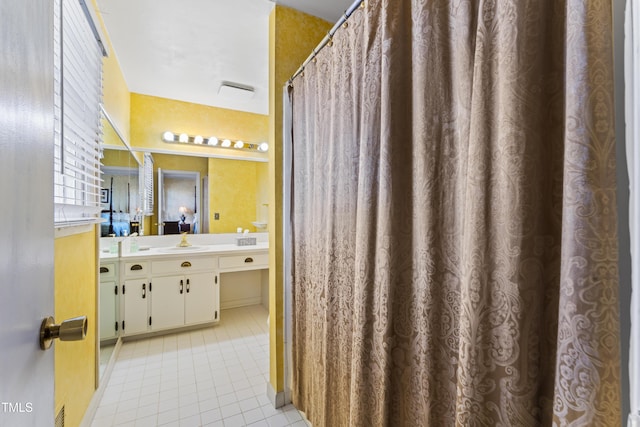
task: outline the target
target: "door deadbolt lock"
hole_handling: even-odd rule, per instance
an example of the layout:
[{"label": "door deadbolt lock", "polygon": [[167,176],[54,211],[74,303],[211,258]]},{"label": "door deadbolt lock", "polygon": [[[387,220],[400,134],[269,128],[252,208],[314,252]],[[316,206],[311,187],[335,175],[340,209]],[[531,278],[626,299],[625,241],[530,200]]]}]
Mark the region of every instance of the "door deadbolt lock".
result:
[{"label": "door deadbolt lock", "polygon": [[40,347],[42,350],[46,350],[50,348],[54,339],[59,339],[62,341],[79,341],[85,339],[87,330],[87,316],[81,316],[65,320],[60,324],[55,324],[54,317],[49,317],[42,320],[40,331]]}]

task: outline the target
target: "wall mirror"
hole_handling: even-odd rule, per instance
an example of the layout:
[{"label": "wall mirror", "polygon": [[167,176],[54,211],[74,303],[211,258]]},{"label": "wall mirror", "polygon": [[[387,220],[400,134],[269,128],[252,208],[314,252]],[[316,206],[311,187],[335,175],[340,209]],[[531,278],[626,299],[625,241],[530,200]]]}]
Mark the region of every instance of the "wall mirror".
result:
[{"label": "wall mirror", "polygon": [[104,142],[101,161],[102,165],[101,216],[104,221],[101,225],[101,237],[112,236],[126,236],[135,232],[141,233],[140,223],[143,216],[142,209],[142,203],[140,171],[142,164],[136,153],[131,150],[129,145],[111,119],[107,112],[103,109],[103,134]]},{"label": "wall mirror", "polygon": [[199,156],[188,153],[173,153],[153,152],[153,167],[154,209],[152,215],[144,217],[141,224],[145,235],[175,234],[181,232],[202,234],[223,233],[235,233],[238,228],[247,229],[253,232],[267,232],[268,204],[268,163],[263,161],[245,160]]},{"label": "wall mirror", "polygon": [[[101,214],[103,221],[100,225],[100,236],[125,236],[137,230],[135,218],[141,218],[139,211],[140,195],[140,184],[139,175],[140,161],[130,149],[128,144],[103,107],[102,112],[103,140],[102,163]],[[102,376],[111,358],[118,339],[117,329],[115,325],[118,314],[117,296],[115,290],[118,275],[116,262],[106,264],[100,266],[99,301],[98,309],[100,322],[98,342],[99,346],[99,375]]]}]

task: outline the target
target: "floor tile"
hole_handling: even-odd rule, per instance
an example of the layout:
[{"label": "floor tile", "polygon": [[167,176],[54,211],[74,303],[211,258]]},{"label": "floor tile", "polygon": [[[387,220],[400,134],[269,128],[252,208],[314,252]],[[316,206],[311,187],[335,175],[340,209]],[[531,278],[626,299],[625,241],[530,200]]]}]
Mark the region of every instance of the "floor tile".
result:
[{"label": "floor tile", "polygon": [[307,423],[292,405],[279,409],[274,409],[266,395],[269,369],[269,342],[266,310],[259,305],[223,311],[220,324],[214,327],[123,343],[92,424],[93,427],[136,426],[161,426],[180,427],[201,426],[222,427],[251,425],[255,427],[284,426],[307,427]]},{"label": "floor tile", "polygon": [[201,417],[202,423],[206,425],[207,424],[217,421],[222,420],[222,415],[219,409],[212,409],[214,410],[204,411],[206,412],[201,412]]},{"label": "floor tile", "polygon": [[267,423],[271,427],[281,427],[286,426],[290,423],[289,422],[287,418],[283,413],[279,413],[279,414],[266,418]]},{"label": "floor tile", "polygon": [[162,425],[167,423],[174,422],[178,421],[180,419],[179,414],[179,410],[177,409],[167,410],[169,411],[160,412],[158,415],[158,425]]},{"label": "floor tile", "polygon": [[258,408],[243,412],[243,414],[242,414],[245,420],[246,424],[251,424],[261,420],[264,420],[264,416],[262,412],[259,408]]},{"label": "floor tile", "polygon": [[223,419],[223,423],[224,427],[244,427],[246,424],[242,414],[238,414],[238,415]]}]

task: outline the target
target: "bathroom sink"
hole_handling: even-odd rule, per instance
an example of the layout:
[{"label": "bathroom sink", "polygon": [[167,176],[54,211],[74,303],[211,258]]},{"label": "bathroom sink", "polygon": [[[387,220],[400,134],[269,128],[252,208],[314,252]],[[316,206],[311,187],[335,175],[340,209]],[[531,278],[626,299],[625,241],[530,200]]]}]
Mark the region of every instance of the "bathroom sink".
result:
[{"label": "bathroom sink", "polygon": [[158,252],[169,253],[198,252],[207,250],[210,248],[207,246],[199,246],[191,245],[193,246],[182,247],[176,246],[172,247],[158,248],[157,250]]}]

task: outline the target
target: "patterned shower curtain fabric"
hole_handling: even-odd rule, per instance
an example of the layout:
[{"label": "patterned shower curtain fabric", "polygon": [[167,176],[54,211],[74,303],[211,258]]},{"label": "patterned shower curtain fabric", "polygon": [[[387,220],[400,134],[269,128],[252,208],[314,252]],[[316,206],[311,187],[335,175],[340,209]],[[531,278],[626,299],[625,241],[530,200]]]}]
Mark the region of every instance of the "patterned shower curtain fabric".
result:
[{"label": "patterned shower curtain fabric", "polygon": [[369,0],[293,83],[292,287],[293,297],[293,402],[317,426],[621,426],[614,120],[611,20],[611,2],[591,0],[502,1]]}]

